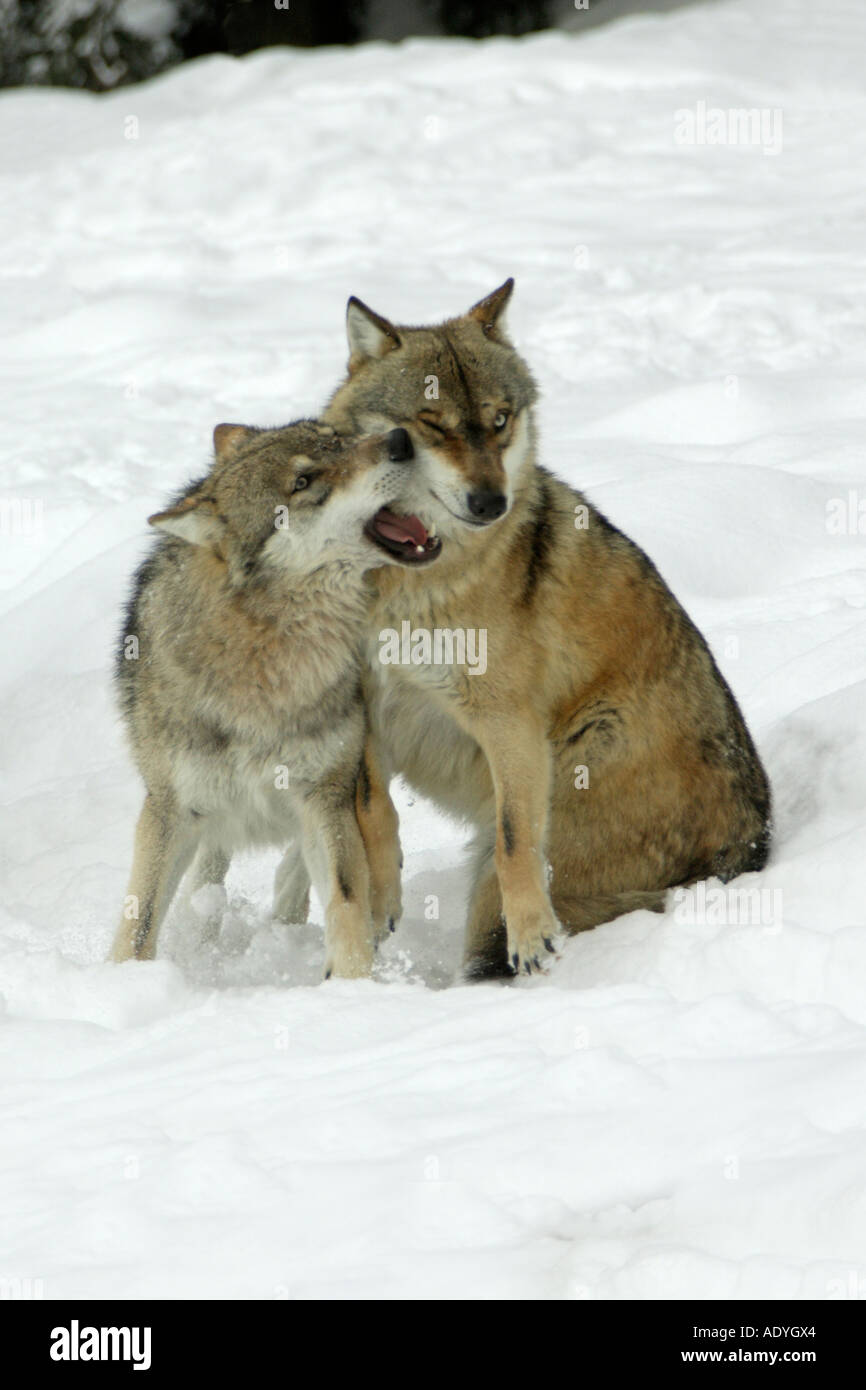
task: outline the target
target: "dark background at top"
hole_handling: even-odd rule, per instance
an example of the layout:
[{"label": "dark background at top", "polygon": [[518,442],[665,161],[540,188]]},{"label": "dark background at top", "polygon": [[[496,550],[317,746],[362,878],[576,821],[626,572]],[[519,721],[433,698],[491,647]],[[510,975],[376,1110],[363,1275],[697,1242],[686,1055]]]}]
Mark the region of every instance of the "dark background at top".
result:
[{"label": "dark background at top", "polygon": [[[574,0],[289,0],[288,8],[278,8],[274,0],[74,0],[0,0],[0,86],[62,85],[102,91],[142,80],[188,59],[216,52],[240,55],[274,44],[307,47],[423,35],[458,35],[470,38],[521,34],[554,26],[580,32],[636,11],[667,11],[693,0],[588,0],[587,9],[576,8]],[[153,23],[154,9],[161,22]]]}]

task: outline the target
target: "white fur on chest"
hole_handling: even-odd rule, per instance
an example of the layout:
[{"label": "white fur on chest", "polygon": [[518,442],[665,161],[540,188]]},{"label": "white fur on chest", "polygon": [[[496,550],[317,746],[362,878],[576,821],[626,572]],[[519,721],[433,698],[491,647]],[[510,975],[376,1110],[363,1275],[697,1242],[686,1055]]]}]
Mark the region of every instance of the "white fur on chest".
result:
[{"label": "white fur on chest", "polygon": [[206,819],[205,836],[227,849],[251,845],[283,845],[299,828],[299,807],[307,790],[327,779],[329,772],[344,774],[346,767],[356,767],[362,755],[365,724],[363,710],[359,707],[331,730],[323,729],[314,736],[291,737],[264,752],[233,739],[218,755],[192,750],[179,751],[174,761],[174,785],[180,801],[189,810]]}]

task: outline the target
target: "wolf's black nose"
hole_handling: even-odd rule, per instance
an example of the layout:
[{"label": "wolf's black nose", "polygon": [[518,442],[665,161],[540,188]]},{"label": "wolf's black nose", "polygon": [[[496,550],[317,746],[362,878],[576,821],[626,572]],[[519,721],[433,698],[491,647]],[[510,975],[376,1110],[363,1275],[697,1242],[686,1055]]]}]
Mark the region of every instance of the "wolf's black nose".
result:
[{"label": "wolf's black nose", "polygon": [[395,428],[387,435],[388,455],[390,461],[399,462],[408,461],[414,457],[414,451],[410,435],[405,428]]},{"label": "wolf's black nose", "polygon": [[507,510],[507,498],[500,492],[485,489],[467,494],[467,501],[470,513],[480,521],[485,523],[490,522],[498,518]]}]

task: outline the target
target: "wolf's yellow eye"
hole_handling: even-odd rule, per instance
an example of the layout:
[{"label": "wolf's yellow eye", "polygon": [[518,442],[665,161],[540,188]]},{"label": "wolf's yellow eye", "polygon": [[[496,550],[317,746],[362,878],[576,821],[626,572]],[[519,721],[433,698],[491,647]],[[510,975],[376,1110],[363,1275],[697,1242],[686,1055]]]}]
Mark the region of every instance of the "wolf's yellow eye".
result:
[{"label": "wolf's yellow eye", "polygon": [[310,479],[305,475],[299,475],[295,481],[292,491],[295,492],[305,489],[309,484]]},{"label": "wolf's yellow eye", "polygon": [[509,417],[508,411],[499,411],[495,417],[493,422],[493,426],[496,431],[501,431],[505,426]]}]

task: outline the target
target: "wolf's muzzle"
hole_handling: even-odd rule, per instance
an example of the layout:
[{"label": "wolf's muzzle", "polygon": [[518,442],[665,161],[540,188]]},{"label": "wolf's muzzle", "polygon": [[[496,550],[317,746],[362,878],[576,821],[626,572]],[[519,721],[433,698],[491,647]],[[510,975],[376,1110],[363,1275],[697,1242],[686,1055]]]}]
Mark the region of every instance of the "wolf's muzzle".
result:
[{"label": "wolf's muzzle", "polygon": [[499,518],[506,511],[508,504],[506,495],[486,488],[467,494],[467,503],[469,511],[476,520],[476,524],[486,524]]}]

